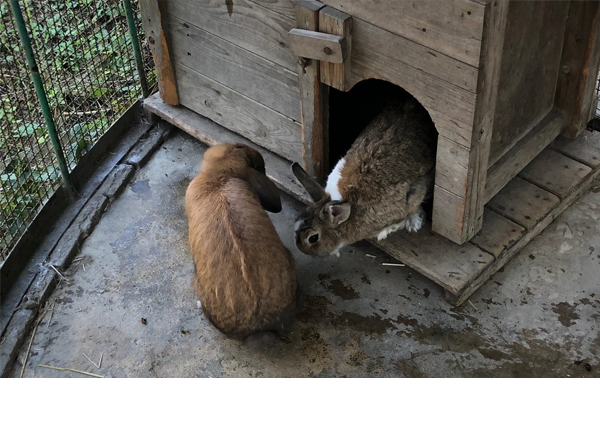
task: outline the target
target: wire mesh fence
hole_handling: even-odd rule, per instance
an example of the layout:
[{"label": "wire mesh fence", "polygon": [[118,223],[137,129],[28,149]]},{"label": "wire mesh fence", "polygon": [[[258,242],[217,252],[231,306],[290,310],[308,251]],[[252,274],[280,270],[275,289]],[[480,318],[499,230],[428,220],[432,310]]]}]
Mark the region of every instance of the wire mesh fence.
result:
[{"label": "wire mesh fence", "polygon": [[[22,0],[18,3],[22,14],[60,142],[70,172],[94,143],[122,113],[142,95],[131,35],[128,29],[125,2],[121,0]],[[4,260],[45,202],[54,192],[60,183],[59,165],[50,140],[50,136],[27,65],[24,47],[8,0],[0,2],[0,263]],[[132,4],[148,85],[154,88],[155,78],[151,55],[142,32],[138,1],[134,0]]]}]

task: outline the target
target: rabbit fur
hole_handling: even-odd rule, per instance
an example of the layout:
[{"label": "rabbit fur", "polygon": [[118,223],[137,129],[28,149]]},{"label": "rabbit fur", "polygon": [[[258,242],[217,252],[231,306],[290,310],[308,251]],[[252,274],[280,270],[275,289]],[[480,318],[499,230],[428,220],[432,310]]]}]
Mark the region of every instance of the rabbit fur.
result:
[{"label": "rabbit fur", "polygon": [[337,254],[342,247],[369,238],[385,239],[392,232],[405,228],[409,231],[418,231],[426,218],[421,203],[432,196],[437,142],[437,132],[426,110],[414,100],[402,102],[396,100],[389,102],[386,106],[359,135],[347,153],[338,163],[329,176],[325,190],[296,163],[291,168],[299,181],[314,200],[298,218],[295,224],[295,243],[301,251],[309,255],[324,255]]},{"label": "rabbit fur", "polygon": [[206,315],[213,324],[225,334],[242,339],[258,331],[282,331],[291,319],[295,308],[297,283],[294,261],[289,251],[283,245],[265,209],[275,213],[281,211],[281,203],[278,188],[266,177],[264,160],[258,151],[244,144],[224,144],[209,148],[205,153],[200,172],[189,184],[185,197],[185,206],[189,224],[189,242],[196,269],[195,289]]}]

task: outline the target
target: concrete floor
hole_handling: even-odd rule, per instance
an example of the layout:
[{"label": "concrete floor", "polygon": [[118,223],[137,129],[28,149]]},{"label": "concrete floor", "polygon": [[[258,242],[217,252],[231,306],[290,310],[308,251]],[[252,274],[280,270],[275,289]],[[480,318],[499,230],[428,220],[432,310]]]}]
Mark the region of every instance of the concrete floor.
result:
[{"label": "concrete floor", "polygon": [[[67,277],[49,299],[54,313],[46,312],[37,330],[24,376],[34,377],[83,376],[36,367],[43,364],[73,368],[114,377],[311,377],[524,377],[528,376],[599,377],[600,334],[598,328],[600,305],[600,185],[570,208],[471,298],[463,308],[453,308],[445,302],[441,288],[405,267],[383,267],[380,262],[395,262],[367,243],[343,249],[341,258],[314,259],[303,255],[293,246],[292,231],[294,217],[302,206],[285,196],[284,211],[272,217],[283,240],[296,257],[299,280],[306,293],[305,307],[285,341],[266,336],[243,343],[228,339],[211,326],[198,308],[192,286],[193,267],[187,243],[187,225],[183,208],[185,188],[197,170],[205,146],[177,131],[136,175],[120,198],[112,205],[84,245],[80,260],[68,270]],[[12,372],[19,375],[29,337]],[[82,354],[97,362],[102,354],[102,366],[97,370]]]}]

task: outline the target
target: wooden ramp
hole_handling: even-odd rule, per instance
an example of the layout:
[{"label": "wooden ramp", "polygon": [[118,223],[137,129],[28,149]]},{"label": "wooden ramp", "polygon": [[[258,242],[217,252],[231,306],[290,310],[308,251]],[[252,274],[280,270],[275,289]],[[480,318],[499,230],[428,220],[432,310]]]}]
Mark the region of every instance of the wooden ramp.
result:
[{"label": "wooden ramp", "polygon": [[[430,225],[416,234],[398,232],[381,242],[371,241],[376,246],[435,282],[444,288],[447,300],[454,305],[460,305],[560,214],[586,191],[600,173],[600,133],[585,132],[577,138],[571,141],[559,137],[503,188],[486,206],[483,228],[470,242],[460,246],[432,232]],[[175,107],[165,104],[156,95],[144,101],[146,109],[208,144],[235,142],[247,143],[258,149],[265,157],[268,175],[286,192],[305,203],[309,201],[305,192],[296,182],[291,172],[289,161],[253,144],[244,138],[183,107]]]}]

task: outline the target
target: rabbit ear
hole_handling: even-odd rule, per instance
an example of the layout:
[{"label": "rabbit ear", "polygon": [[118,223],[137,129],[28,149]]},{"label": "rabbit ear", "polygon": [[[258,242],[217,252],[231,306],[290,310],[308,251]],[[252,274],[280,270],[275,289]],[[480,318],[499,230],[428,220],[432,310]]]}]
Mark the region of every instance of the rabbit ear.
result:
[{"label": "rabbit ear", "polygon": [[292,165],[292,171],[298,181],[305,189],[312,198],[314,202],[317,202],[328,196],[327,193],[320,184],[305,171],[298,163],[294,162]]},{"label": "rabbit ear", "polygon": [[254,169],[250,168],[247,171],[247,176],[246,180],[255,190],[260,200],[261,206],[266,210],[275,213],[281,212],[282,208],[279,190],[275,184],[263,173]]},{"label": "rabbit ear", "polygon": [[351,213],[351,207],[350,203],[346,202],[332,201],[323,206],[322,211],[322,217],[329,223],[331,227],[335,228],[344,222],[348,219]]}]

